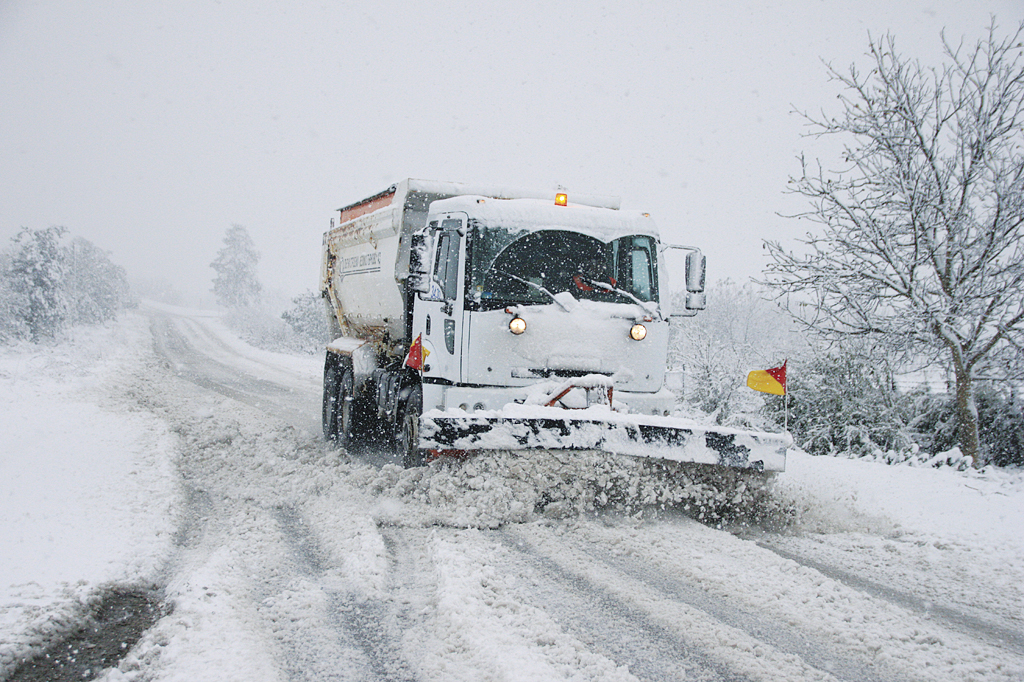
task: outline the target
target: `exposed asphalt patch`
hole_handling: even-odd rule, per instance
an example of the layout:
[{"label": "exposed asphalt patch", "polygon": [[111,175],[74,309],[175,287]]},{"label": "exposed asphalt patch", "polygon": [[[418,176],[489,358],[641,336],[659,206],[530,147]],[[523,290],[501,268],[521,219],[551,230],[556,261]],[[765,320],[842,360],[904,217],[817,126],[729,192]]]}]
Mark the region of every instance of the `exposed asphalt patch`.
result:
[{"label": "exposed asphalt patch", "polygon": [[167,612],[156,589],[148,590],[136,588],[115,587],[101,595],[83,624],[33,658],[24,662],[7,678],[7,682],[80,682],[94,679],[105,669],[115,666],[129,652],[145,631]]}]

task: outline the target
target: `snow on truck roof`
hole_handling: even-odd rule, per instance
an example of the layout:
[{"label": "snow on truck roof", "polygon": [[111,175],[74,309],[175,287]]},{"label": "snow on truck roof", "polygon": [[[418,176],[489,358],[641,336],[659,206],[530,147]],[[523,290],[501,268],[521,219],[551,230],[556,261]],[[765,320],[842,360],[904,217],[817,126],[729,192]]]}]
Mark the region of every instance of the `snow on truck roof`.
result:
[{"label": "snow on truck roof", "polygon": [[[423,193],[450,196],[480,196],[498,199],[554,199],[557,190],[532,190],[507,186],[433,181],[409,178],[391,187],[400,192],[404,189],[410,193]],[[573,199],[573,203],[609,209],[619,209],[621,204],[620,197],[570,192],[569,196]]]},{"label": "snow on truck roof", "polygon": [[513,231],[525,231],[532,232],[548,229],[569,229],[587,234],[605,242],[625,236],[636,235],[647,235],[658,238],[658,229],[649,215],[638,211],[622,211],[570,203],[567,207],[555,205],[553,196],[550,200],[536,199],[493,199],[483,196],[469,195],[434,201],[430,208],[431,213],[465,212],[474,219],[488,226],[500,227]]},{"label": "snow on truck roof", "polygon": [[[342,214],[340,222],[345,222],[393,203],[396,196],[401,200],[413,196],[433,195],[437,197],[448,197],[468,195],[487,197],[497,199],[545,199],[554,197],[555,191],[527,190],[505,186],[490,186],[461,183],[421,180],[411,178],[392,185],[384,191],[341,207],[336,210]],[[616,196],[593,195],[573,192],[572,197],[575,204],[618,210],[622,201]]]}]

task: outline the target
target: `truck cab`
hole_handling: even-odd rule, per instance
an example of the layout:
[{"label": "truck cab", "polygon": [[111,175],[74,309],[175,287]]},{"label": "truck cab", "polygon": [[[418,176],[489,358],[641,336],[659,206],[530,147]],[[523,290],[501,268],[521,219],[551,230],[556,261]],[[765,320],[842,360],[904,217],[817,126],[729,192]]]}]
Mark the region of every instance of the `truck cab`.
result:
[{"label": "truck cab", "polygon": [[657,229],[646,214],[528,199],[499,199],[469,195],[432,202],[425,229],[420,232],[419,285],[413,304],[411,337],[422,339],[424,409],[496,410],[511,402],[524,402],[537,383],[600,375],[613,378],[617,400],[632,411],[667,415],[674,397],[663,389],[668,339],[668,312],[661,295]]}]

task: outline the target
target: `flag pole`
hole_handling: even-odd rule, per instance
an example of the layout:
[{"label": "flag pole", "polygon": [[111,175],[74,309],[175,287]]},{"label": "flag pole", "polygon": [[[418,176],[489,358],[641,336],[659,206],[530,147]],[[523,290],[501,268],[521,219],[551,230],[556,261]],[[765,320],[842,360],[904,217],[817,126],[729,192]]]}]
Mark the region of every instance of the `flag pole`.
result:
[{"label": "flag pole", "polygon": [[784,418],[784,430],[788,432],[788,420],[789,398],[789,391],[787,386],[784,398],[785,409],[784,410],[785,417]]},{"label": "flag pole", "polygon": [[[789,400],[789,395],[788,380],[784,384],[784,430],[788,433]],[[783,365],[784,371],[788,363],[788,358],[784,361]]]}]

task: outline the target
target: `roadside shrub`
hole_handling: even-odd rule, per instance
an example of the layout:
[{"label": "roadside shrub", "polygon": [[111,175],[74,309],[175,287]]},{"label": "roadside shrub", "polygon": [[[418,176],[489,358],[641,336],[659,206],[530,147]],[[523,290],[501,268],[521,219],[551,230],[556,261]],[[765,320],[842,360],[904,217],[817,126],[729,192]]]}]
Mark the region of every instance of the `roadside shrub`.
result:
[{"label": "roadside shrub", "polygon": [[326,343],[330,341],[323,300],[320,294],[311,290],[307,291],[292,299],[293,307],[282,313],[281,317],[294,331],[309,352],[320,352]]},{"label": "roadside shrub", "polygon": [[[798,445],[806,451],[816,455],[845,453],[857,456],[869,455],[878,450],[902,452],[910,449],[914,444],[907,426],[912,403],[895,388],[892,373],[870,356],[840,351],[834,351],[817,356],[806,362],[790,361],[787,383],[789,394],[789,429]],[[764,413],[780,425],[785,421],[785,397],[769,395],[765,401]]]},{"label": "roadside shrub", "polygon": [[282,319],[260,307],[234,308],[226,311],[223,318],[228,327],[242,339],[254,347],[272,351],[293,351],[302,349],[302,342],[293,331]]},{"label": "roadside shrub", "polygon": [[[686,376],[685,400],[688,406],[706,414],[716,424],[743,427],[763,427],[760,411],[763,403],[761,396],[746,387],[745,378],[749,370],[775,366],[807,344],[796,334],[790,318],[776,305],[766,300],[762,292],[749,283],[736,283],[726,278],[708,288],[708,309],[693,318],[674,319],[670,330],[669,363],[674,369],[685,370]],[[673,309],[678,310],[683,307],[685,292],[673,292]]]},{"label": "roadside shrub", "polygon": [[[978,411],[980,451],[983,463],[990,463],[999,466],[1024,466],[1024,408],[1014,391],[979,382],[975,397]],[[930,439],[929,446],[935,452],[952,450],[957,444],[957,427],[955,397],[947,394],[924,394],[916,397],[914,403],[915,415],[911,423],[913,430],[924,434]]]}]

